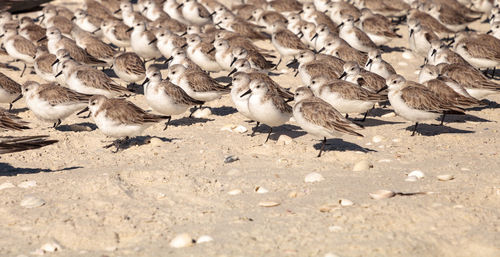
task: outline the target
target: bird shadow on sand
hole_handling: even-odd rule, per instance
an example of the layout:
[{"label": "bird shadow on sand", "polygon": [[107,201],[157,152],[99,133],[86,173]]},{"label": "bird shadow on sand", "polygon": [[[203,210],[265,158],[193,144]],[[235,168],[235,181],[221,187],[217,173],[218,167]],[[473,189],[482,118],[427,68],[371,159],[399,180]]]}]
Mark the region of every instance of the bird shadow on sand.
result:
[{"label": "bird shadow on sand", "polygon": [[141,146],[146,145],[151,143],[151,139],[154,138],[160,139],[163,142],[173,142],[171,141],[177,138],[169,138],[161,137],[153,136],[155,137],[147,136],[138,136],[124,141],[122,140],[121,142],[116,140],[111,142],[107,142],[110,143],[102,148],[108,148],[112,149],[112,152],[116,150],[115,146],[119,144],[119,149],[118,153],[134,146]]},{"label": "bird shadow on sand", "polygon": [[113,69],[107,68],[103,70],[102,70],[105,74],[111,78],[118,78],[118,77],[114,71]]},{"label": "bird shadow on sand", "polygon": [[[273,127],[272,130],[273,128],[271,135],[269,136],[269,140],[276,141],[278,140],[281,135],[285,135],[290,137],[291,138],[297,138],[306,134],[308,134],[299,127],[294,125],[293,125],[288,124],[277,127]],[[255,133],[255,136],[262,135],[267,135],[271,129],[268,125],[260,124]],[[255,126],[255,125],[248,130],[250,136],[253,131]]]},{"label": "bird shadow on sand", "polygon": [[[466,121],[477,122],[493,122],[490,120],[484,119],[474,115],[468,114],[464,115],[446,115],[444,122],[445,123],[465,123]],[[440,118],[436,119],[439,121],[442,119]]]},{"label": "bird shadow on sand", "polygon": [[381,50],[385,53],[400,52],[404,52],[406,49],[404,47],[400,47],[396,46],[397,47],[391,47],[383,45],[382,47],[381,45]]},{"label": "bird shadow on sand", "polygon": [[383,125],[396,124],[401,124],[406,122],[396,122],[383,120],[379,119],[375,119],[367,117],[365,121],[360,121],[355,119],[351,120],[355,123],[364,127],[371,127]]},{"label": "bird shadow on sand", "polygon": [[[458,129],[450,127],[445,125],[429,124],[418,124],[417,130],[415,134],[415,135],[430,136],[434,136],[442,134],[468,134],[475,133],[474,131]],[[408,131],[413,131],[416,125],[412,125],[408,127],[405,129]],[[407,135],[410,136],[411,134]]]},{"label": "bird shadow on sand", "polygon": [[223,106],[221,107],[210,107],[212,114],[219,116],[225,116],[230,115],[238,112],[237,111],[235,108],[228,106]]},{"label": "bird shadow on sand", "polygon": [[54,172],[72,170],[83,168],[82,166],[75,166],[59,169],[54,170],[50,169],[30,168],[20,168],[14,167],[11,165],[7,163],[0,163],[0,176],[16,176],[22,174],[31,174],[43,172]]},{"label": "bird shadow on sand", "polygon": [[188,126],[199,123],[205,123],[209,121],[213,121],[214,119],[199,118],[189,117],[183,117],[179,119],[172,119],[169,124],[169,126],[177,127],[182,126]]},{"label": "bird shadow on sand", "polygon": [[70,132],[68,131],[74,132],[78,132],[93,131],[97,129],[97,127],[95,124],[88,122],[81,122],[83,123],[69,124],[61,125],[55,128],[55,130],[63,132]]},{"label": "bird shadow on sand", "polygon": [[[336,138],[332,139],[327,139],[327,142],[325,146],[324,152],[331,151],[338,151],[342,152],[351,151],[358,151],[366,153],[369,152],[378,152],[375,150],[371,149],[359,146],[359,145],[346,141],[343,140],[339,138]],[[312,146],[317,150],[319,151],[321,148],[322,144],[323,143],[320,141]]]},{"label": "bird shadow on sand", "polygon": [[491,101],[486,99],[481,100],[481,101],[484,105],[482,106],[471,108],[467,110],[480,111],[486,109],[496,109],[500,108],[500,104],[496,103],[495,101]]},{"label": "bird shadow on sand", "polygon": [[144,95],[144,86],[140,84],[132,83],[134,84],[129,84],[126,86],[127,90],[128,90],[136,94]]},{"label": "bird shadow on sand", "polygon": [[27,107],[19,108],[12,107],[14,108],[8,112],[10,112],[10,113],[14,114],[18,115],[17,114],[25,112],[29,110]]}]

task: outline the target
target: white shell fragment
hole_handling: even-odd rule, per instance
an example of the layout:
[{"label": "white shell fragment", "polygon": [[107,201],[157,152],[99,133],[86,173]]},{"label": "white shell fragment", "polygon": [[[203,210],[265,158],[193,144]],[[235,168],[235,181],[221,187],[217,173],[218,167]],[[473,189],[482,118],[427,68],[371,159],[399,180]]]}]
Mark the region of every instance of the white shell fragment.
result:
[{"label": "white shell fragment", "polygon": [[163,145],[164,144],[162,140],[158,138],[154,137],[150,139],[150,144],[155,147],[159,147]]},{"label": "white shell fragment", "polygon": [[180,248],[192,246],[194,242],[193,241],[192,237],[188,234],[187,233],[183,233],[174,237],[169,244],[171,248]]},{"label": "white shell fragment", "polygon": [[405,181],[410,182],[414,182],[418,181],[418,178],[414,176],[410,176],[406,178]]},{"label": "white shell fragment", "polygon": [[340,199],[339,202],[340,205],[345,207],[349,206],[352,206],[354,203],[351,201],[347,199]]},{"label": "white shell fragment", "polygon": [[390,112],[388,113],[387,113],[381,116],[382,117],[386,118],[389,117],[395,117],[396,116],[395,112]]},{"label": "white shell fragment", "polygon": [[416,56],[412,53],[408,51],[404,51],[402,55],[403,58],[408,59],[414,59],[415,57]]},{"label": "white shell fragment", "polygon": [[442,181],[446,181],[453,180],[454,178],[454,176],[450,174],[442,174],[444,175],[439,175],[437,176],[438,180]]},{"label": "white shell fragment", "polygon": [[418,170],[415,170],[411,172],[408,175],[408,177],[413,177],[411,176],[418,178],[416,179],[421,179],[425,177],[425,175],[422,171]]},{"label": "white shell fragment", "polygon": [[341,226],[333,225],[331,226],[328,227],[328,228],[330,232],[337,232],[342,230],[342,227]]},{"label": "white shell fragment", "polygon": [[194,112],[192,116],[195,118],[205,118],[209,117],[212,113],[210,109],[211,108],[202,108],[204,109],[199,109]]},{"label": "white shell fragment", "polygon": [[10,182],[5,182],[1,184],[0,185],[0,190],[11,188],[15,187],[15,185]]},{"label": "white shell fragment", "polygon": [[36,182],[36,181],[31,180],[29,181],[25,181],[18,184],[17,186],[21,188],[26,188],[35,187],[37,183]]},{"label": "white shell fragment", "polygon": [[366,160],[361,160],[353,166],[353,171],[366,171],[373,166]]},{"label": "white shell fragment", "polygon": [[32,195],[28,195],[20,202],[20,206],[27,208],[34,208],[39,207],[45,204],[46,203],[45,200],[42,199]]},{"label": "white shell fragment", "polygon": [[268,189],[259,186],[255,187],[255,192],[259,194],[264,194],[270,192],[267,190]]},{"label": "white shell fragment", "polygon": [[272,201],[266,201],[262,202],[259,202],[259,206],[264,207],[274,207],[280,205],[280,203]]},{"label": "white shell fragment", "polygon": [[293,141],[294,140],[290,137],[286,135],[280,135],[277,141],[277,144],[280,145],[288,145],[292,143]]},{"label": "white shell fragment", "polygon": [[319,182],[324,180],[324,178],[321,174],[314,172],[313,172],[306,175],[304,180],[306,183],[310,183]]},{"label": "white shell fragment", "polygon": [[240,133],[244,133],[248,131],[249,130],[245,127],[241,125],[231,124],[225,124],[221,129],[221,131],[235,132]]},{"label": "white shell fragment", "polygon": [[205,243],[210,242],[214,240],[211,236],[205,235],[203,235],[199,237],[196,241],[197,244]]},{"label": "white shell fragment", "polygon": [[395,192],[388,190],[378,190],[372,193],[369,193],[369,194],[372,199],[378,200],[382,199],[391,198],[395,196],[396,194]]},{"label": "white shell fragment", "polygon": [[39,248],[45,252],[54,252],[59,251],[61,250],[61,246],[58,244],[54,242],[50,242],[43,245]]},{"label": "white shell fragment", "polygon": [[374,143],[378,143],[384,140],[385,138],[383,136],[377,135],[373,137],[372,140]]},{"label": "white shell fragment", "polygon": [[235,189],[231,190],[227,193],[230,195],[237,195],[242,193],[242,190],[240,189]]}]

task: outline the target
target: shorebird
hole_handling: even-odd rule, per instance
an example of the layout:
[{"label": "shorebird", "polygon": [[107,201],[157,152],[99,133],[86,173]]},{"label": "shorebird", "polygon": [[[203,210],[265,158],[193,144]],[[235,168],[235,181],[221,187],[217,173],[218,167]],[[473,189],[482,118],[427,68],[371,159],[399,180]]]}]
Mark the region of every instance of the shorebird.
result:
[{"label": "shorebird", "polygon": [[179,10],[179,8],[177,8],[179,5],[176,0],[166,0],[163,5],[163,11],[168,14],[171,18],[181,22],[184,24],[189,24],[189,22],[185,19],[184,18],[182,14]]},{"label": "shorebird", "polygon": [[0,36],[4,37],[3,44],[7,53],[16,60],[23,60],[24,67],[21,73],[20,77],[22,77],[25,71],[28,64],[33,64],[35,59],[36,51],[36,46],[29,40],[17,34],[17,29],[8,28],[5,30],[5,34],[1,35]]},{"label": "shorebird", "polygon": [[281,62],[282,58],[296,55],[302,50],[308,49],[293,32],[289,31],[283,23],[276,23],[272,25],[272,43],[276,49],[280,54],[280,59],[276,67],[278,67]]},{"label": "shorebird", "polygon": [[382,59],[381,54],[379,50],[374,50],[369,52],[368,53],[368,59],[366,63],[365,68],[366,70],[374,73],[377,74],[385,79],[386,79],[391,75],[396,74],[396,72],[392,65]]},{"label": "shorebird", "polygon": [[[90,33],[93,33],[98,36],[102,36],[102,31],[99,31],[99,29],[103,20],[97,17],[88,14],[85,10],[81,9],[77,9],[75,13],[75,15],[72,20],[77,25],[76,27]],[[74,28],[71,29],[74,30]]]},{"label": "shorebird", "polygon": [[347,61],[354,61],[360,65],[364,65],[367,61],[367,54],[359,51],[353,48],[348,44],[344,40],[337,36],[333,36],[330,41],[326,43],[326,45],[319,50],[320,53],[324,52],[325,53],[336,57],[342,60]]},{"label": "shorebird", "polygon": [[137,82],[142,80],[145,78],[146,72],[144,61],[136,54],[132,52],[125,52],[117,55],[113,60],[113,69],[117,76],[122,80],[130,84],[126,88],[133,86]]},{"label": "shorebird", "polygon": [[397,28],[393,25],[389,19],[384,16],[379,14],[375,14],[369,9],[365,8],[361,10],[361,15],[359,23],[360,25],[360,29],[365,32],[368,37],[378,46],[386,44],[395,38],[399,38],[403,37],[396,33]]},{"label": "shorebird", "polygon": [[274,91],[269,89],[269,86],[263,81],[257,80],[251,82],[247,91],[239,97],[243,97],[250,94],[248,101],[248,108],[252,117],[258,122],[253,129],[252,136],[254,135],[260,123],[270,126],[270,130],[267,136],[265,143],[268,141],[274,127],[280,126],[289,121],[292,115],[292,107],[286,103],[287,102]]},{"label": "shorebird", "polygon": [[11,110],[13,105],[13,103],[21,94],[21,85],[4,74],[0,72],[0,103],[9,103],[9,110]]},{"label": "shorebird", "polygon": [[111,99],[101,95],[96,95],[91,97],[88,103],[89,109],[94,120],[97,126],[104,135],[116,138],[118,138],[115,142],[104,147],[107,148],[114,146],[116,147],[115,153],[119,151],[123,143],[128,140],[129,137],[139,135],[147,128],[163,120],[168,119],[168,116],[158,115],[148,113],[132,103],[126,100],[117,98]]},{"label": "shorebird", "polygon": [[489,95],[493,94],[500,93],[500,85],[494,82],[489,80],[485,75],[476,69],[469,65],[456,63],[452,64],[442,63],[436,66],[439,68],[439,73],[452,79],[456,81],[466,89],[469,94],[473,97],[477,99],[482,99]]},{"label": "shorebird", "polygon": [[101,40],[95,37],[90,33],[83,30],[75,26],[71,33],[77,45],[82,48],[89,54],[95,58],[104,62],[108,65],[109,65],[113,62],[113,58],[116,52],[110,45],[105,43]]},{"label": "shorebird", "polygon": [[23,121],[22,122],[21,118],[1,108],[0,109],[0,129],[5,130],[14,130],[19,131],[25,129],[29,129],[29,127],[25,125],[28,123]]},{"label": "shorebird", "polygon": [[53,72],[53,65],[57,58],[55,55],[49,53],[47,49],[44,47],[37,47],[34,64],[34,68],[37,75],[43,79],[48,82],[55,82],[56,80],[55,75]]},{"label": "shorebird", "polygon": [[364,52],[368,52],[377,48],[376,44],[371,40],[367,34],[358,28],[354,26],[354,18],[351,16],[344,16],[341,23],[338,25],[340,26],[339,33],[340,38],[344,39],[349,45],[358,50]]},{"label": "shorebird", "polygon": [[359,67],[359,65],[354,62],[346,62],[343,67],[343,72],[339,78],[340,79],[345,78],[345,80],[356,84],[370,91],[375,93],[379,93],[386,85],[386,79],[372,72],[367,71]]},{"label": "shorebird", "polygon": [[[46,29],[37,24],[35,24],[33,20],[29,17],[22,17],[20,21],[20,27],[18,31],[19,35],[20,35],[33,42],[37,42],[46,35]],[[46,45],[46,41],[42,42],[38,43]]]},{"label": "shorebird", "polygon": [[74,113],[85,108],[91,96],[89,95],[79,93],[67,88],[59,86],[58,84],[42,84],[32,81],[27,81],[22,87],[22,95],[25,99],[27,107],[34,113],[37,118],[43,121],[53,123],[53,127],[55,128],[61,124],[62,120]]},{"label": "shorebird", "polygon": [[204,70],[210,72],[219,72],[222,68],[218,63],[215,58],[215,53],[209,51],[214,47],[208,42],[202,41],[198,35],[188,35],[186,38],[187,46],[186,53],[190,59]]},{"label": "shorebird", "polygon": [[103,20],[101,24],[100,30],[102,30],[103,36],[107,39],[113,44],[119,48],[130,47],[131,31],[126,31],[130,28],[122,22],[117,20],[107,19],[109,20]]},{"label": "shorebird", "polygon": [[162,56],[160,51],[159,51],[155,42],[157,40],[152,31],[147,30],[145,22],[140,21],[135,23],[133,27],[132,27],[127,31],[132,31],[131,38],[131,46],[134,52],[144,59],[156,59]]},{"label": "shorebird", "polygon": [[423,85],[412,81],[408,81],[402,76],[396,74],[390,76],[387,80],[388,92],[389,100],[396,114],[407,120],[415,122],[415,124],[412,136],[416,133],[419,122],[427,120],[433,120],[446,113],[451,114],[464,114],[462,109],[449,102],[444,101],[438,97],[430,90]]},{"label": "shorebird", "polygon": [[212,22],[212,20],[211,16],[209,12],[204,6],[200,4],[195,0],[185,0],[184,3],[180,4],[177,8],[182,8],[181,11],[183,16],[185,20],[192,24],[199,25],[203,25]]},{"label": "shorebird", "polygon": [[422,26],[417,20],[410,19],[408,20],[409,36],[409,44],[410,48],[417,54],[425,57],[431,47],[430,42],[440,39],[432,31],[427,28]]},{"label": "shorebird", "polygon": [[293,116],[300,127],[313,136],[322,138],[322,143],[319,154],[316,157],[320,157],[325,148],[327,137],[339,137],[346,134],[362,137],[363,135],[355,131],[364,128],[345,118],[332,106],[328,103],[314,95],[310,88],[306,87],[299,87],[295,93],[295,99],[296,103],[293,108]]},{"label": "shorebird", "polygon": [[159,29],[156,33],[155,35],[157,39],[157,45],[158,49],[164,57],[168,59],[172,56],[173,49],[177,48],[181,48],[182,46],[186,44],[186,39],[175,34],[165,29]]},{"label": "shorebird", "polygon": [[160,70],[153,66],[149,66],[146,74],[148,82],[144,85],[144,95],[149,106],[155,111],[164,115],[168,115],[168,119],[164,129],[166,130],[170,122],[172,115],[179,115],[185,113],[190,107],[203,105],[205,103],[191,97],[181,88],[168,81],[162,81]]}]

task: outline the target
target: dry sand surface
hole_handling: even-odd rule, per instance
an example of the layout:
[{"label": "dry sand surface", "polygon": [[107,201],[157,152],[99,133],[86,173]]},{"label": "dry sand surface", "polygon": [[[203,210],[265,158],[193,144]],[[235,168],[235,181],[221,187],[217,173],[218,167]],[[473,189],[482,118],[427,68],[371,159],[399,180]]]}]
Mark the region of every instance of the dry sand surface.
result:
[{"label": "dry sand surface", "polygon": [[[278,128],[264,145],[266,126],[254,138],[242,133],[220,130],[228,124],[242,125],[250,130],[252,126],[234,109],[228,96],[209,104],[212,114],[205,119],[189,119],[186,115],[174,118],[168,130],[163,131],[163,123],[150,128],[127,149],[115,154],[102,147],[111,141],[97,129],[92,120],[71,116],[57,129],[36,119],[21,100],[15,104],[15,112],[30,124],[31,130],[1,134],[14,136],[47,134],[60,142],[37,150],[2,155],[0,161],[0,186],[11,182],[15,187],[0,189],[0,256],[30,256],[40,252],[40,247],[47,243],[57,243],[61,249],[46,256],[323,256],[328,253],[344,256],[500,256],[500,124],[500,94],[488,98],[491,102],[488,107],[469,111],[465,117],[450,117],[442,127],[437,120],[420,126],[421,135],[410,137],[413,125],[399,117],[380,117],[393,111],[389,108],[375,110],[364,124],[363,138],[350,136],[329,140],[326,153],[320,158],[315,157],[320,146],[319,141],[303,132],[293,121]],[[423,58],[403,59],[402,52],[395,51],[382,55],[407,79],[416,79],[415,72],[423,62]],[[214,240],[179,249],[169,247],[169,242],[179,233],[188,233],[194,240],[206,234]],[[407,193],[418,192],[434,192],[426,195],[400,196],[382,200],[372,200],[368,194],[381,189]],[[275,78],[282,86],[294,89],[301,83],[289,72]],[[2,72],[22,83],[28,80],[42,81],[33,73],[19,79],[20,71],[2,68]],[[22,208],[20,202],[27,197],[42,198],[45,205],[34,208]],[[404,38],[390,43],[391,47],[407,47],[407,28],[399,26]],[[408,172],[420,169],[426,176],[414,182],[406,182]],[[324,181],[305,183],[305,176],[313,172],[321,173]],[[142,94],[129,98],[143,109],[148,107]],[[439,181],[437,175],[452,174],[453,180]],[[370,167],[353,171],[353,167],[361,161]],[[230,163],[223,162],[230,154],[240,159]],[[339,205],[340,198],[352,201],[352,206]],[[280,203],[273,207],[260,207],[263,202]],[[486,31],[485,25],[475,24],[471,27]],[[8,56],[1,56],[1,62],[11,61]],[[261,46],[271,47],[269,43],[261,42]],[[20,63],[11,63],[16,67],[22,67]]]}]

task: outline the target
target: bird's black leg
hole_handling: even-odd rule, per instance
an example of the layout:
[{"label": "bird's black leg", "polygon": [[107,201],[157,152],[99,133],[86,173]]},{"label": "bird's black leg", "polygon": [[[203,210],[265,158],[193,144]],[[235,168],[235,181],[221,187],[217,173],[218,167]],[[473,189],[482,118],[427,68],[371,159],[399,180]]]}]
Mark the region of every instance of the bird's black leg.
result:
[{"label": "bird's black leg", "polygon": [[257,121],[257,123],[256,125],[252,130],[251,138],[252,137],[254,136],[257,129],[260,124],[261,123]]},{"label": "bird's black leg", "polygon": [[366,120],[367,115],[370,110],[368,110],[364,115],[363,119],[360,121],[363,122]]},{"label": "bird's black leg", "polygon": [[441,120],[440,126],[442,126],[444,122],[445,118],[445,114],[443,114]]},{"label": "bird's black leg", "polygon": [[20,76],[21,77],[23,77],[23,75],[25,71],[27,66],[25,62],[24,65],[24,67]]},{"label": "bird's black leg", "polygon": [[326,143],[326,137],[324,137],[323,141],[322,139],[322,144],[320,150],[320,151],[317,157],[319,158],[324,150]]},{"label": "bird's black leg", "polygon": [[418,124],[418,122],[416,122],[414,128],[413,132],[412,132],[411,136],[414,136],[416,132]]},{"label": "bird's black leg", "polygon": [[165,131],[167,128],[171,120],[171,116],[168,116],[168,119],[166,123],[165,124],[165,128],[163,130]]},{"label": "bird's black leg", "polygon": [[270,130],[266,138],[266,141],[263,143],[267,143],[271,134],[273,129],[272,128],[271,126],[270,129]]},{"label": "bird's black leg", "polygon": [[346,113],[345,118],[347,119],[349,117],[348,113]]},{"label": "bird's black leg", "polygon": [[9,105],[9,111],[11,111],[13,107],[13,104],[11,102]]}]

